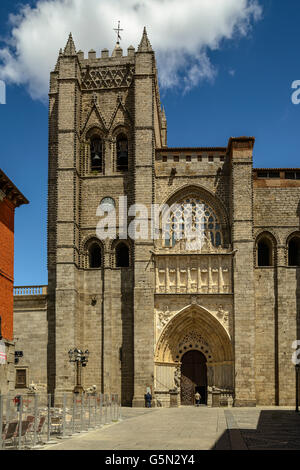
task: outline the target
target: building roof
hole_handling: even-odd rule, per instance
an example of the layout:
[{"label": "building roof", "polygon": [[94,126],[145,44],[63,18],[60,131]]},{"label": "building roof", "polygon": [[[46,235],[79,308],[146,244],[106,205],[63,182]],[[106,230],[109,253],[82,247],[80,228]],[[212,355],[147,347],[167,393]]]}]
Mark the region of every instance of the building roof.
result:
[{"label": "building roof", "polygon": [[156,149],[157,152],[162,153],[171,152],[169,153],[180,152],[187,152],[197,153],[205,151],[212,151],[225,152],[227,151],[227,147],[172,147],[167,147],[163,148],[160,148]]},{"label": "building roof", "polygon": [[300,167],[296,168],[291,168],[287,167],[285,168],[253,168],[254,171],[298,171],[296,172],[300,171]]},{"label": "building roof", "polygon": [[29,202],[25,197],[14,184],[0,168],[0,195],[3,194],[10,200],[11,200],[15,207],[18,207],[24,204],[28,204]]}]

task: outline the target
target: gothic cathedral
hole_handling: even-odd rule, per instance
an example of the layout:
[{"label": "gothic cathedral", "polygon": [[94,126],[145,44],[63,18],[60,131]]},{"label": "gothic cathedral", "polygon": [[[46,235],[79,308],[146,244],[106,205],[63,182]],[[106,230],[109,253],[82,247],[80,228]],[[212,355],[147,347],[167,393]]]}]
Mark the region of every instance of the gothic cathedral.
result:
[{"label": "gothic cathedral", "polygon": [[[110,56],[108,49],[101,50],[101,58],[92,50],[85,59],[83,51],[77,52],[71,34],[64,50],[60,53],[50,81],[49,136],[48,261],[49,281],[47,291],[37,308],[41,308],[40,324],[45,340],[36,345],[36,352],[45,366],[37,368],[31,356],[28,363],[30,379],[52,391],[72,391],[75,384],[74,365],[68,361],[68,351],[75,347],[89,350],[89,362],[83,373],[83,388],[96,385],[99,392],[120,394],[123,405],[144,406],[144,395],[150,387],[156,406],[192,405],[195,392],[200,391],[202,403],[210,406],[231,404],[235,406],[290,405],[294,403],[296,387],[292,344],[300,337],[300,169],[253,169],[254,137],[231,137],[225,147],[170,148],[167,144],[167,119],[161,105],[155,56],[145,28],[138,49],[129,46],[126,56],[118,43]],[[136,237],[124,236],[119,216],[115,236],[101,239],[96,235],[102,205],[105,215],[128,213],[128,225],[136,223],[135,216],[139,215],[139,224],[149,228],[147,236]],[[186,206],[190,207],[190,220],[201,220],[204,239],[194,245],[182,236]],[[151,230],[153,205],[177,205],[166,222],[167,237],[160,222],[155,238]],[[20,328],[25,297],[15,298],[16,329]],[[146,208],[142,215],[135,209],[140,206]]]}]

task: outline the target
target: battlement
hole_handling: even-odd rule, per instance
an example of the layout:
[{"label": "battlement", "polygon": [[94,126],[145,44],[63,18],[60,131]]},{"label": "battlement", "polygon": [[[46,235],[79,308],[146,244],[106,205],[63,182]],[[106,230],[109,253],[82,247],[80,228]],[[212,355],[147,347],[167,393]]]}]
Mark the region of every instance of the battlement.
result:
[{"label": "battlement", "polygon": [[[112,52],[105,48],[98,52],[93,49],[87,52],[81,50],[77,51],[75,45],[71,32],[64,49],[60,49],[58,59],[54,70],[51,75],[50,88],[50,93],[57,93],[58,89],[57,84],[57,79],[66,79],[73,78],[79,80],[82,90],[95,90],[118,88],[128,88],[132,83],[135,74],[145,73],[144,65],[148,70],[149,76],[153,74],[152,59],[149,63],[146,53],[154,54],[147,35],[146,28],[144,28],[142,38],[137,50],[132,45],[127,48],[127,55],[123,55],[123,50],[118,41]],[[160,119],[166,128],[166,118],[162,116],[162,112],[160,109]],[[156,83],[156,89],[158,104],[160,106],[158,83]],[[78,59],[80,66],[76,68],[76,58]]]},{"label": "battlement", "polygon": [[209,175],[215,175],[219,168],[224,166],[227,159],[226,148],[211,148],[204,147],[200,148],[176,148],[160,149],[156,151],[156,176],[170,176],[170,174],[174,176],[189,175],[194,175],[204,172]]},{"label": "battlement", "polygon": [[132,46],[128,47],[127,51],[127,55],[123,56],[123,49],[116,46],[111,55],[108,49],[102,49],[98,56],[96,51],[92,49],[87,54],[81,50],[77,52],[77,56],[79,60],[82,67],[92,66],[93,67],[116,65],[129,64],[127,63],[134,64],[135,60],[135,48]]},{"label": "battlement", "polygon": [[135,63],[135,55],[138,53],[153,53],[153,50],[147,35],[146,28],[144,28],[142,38],[137,50],[137,52],[132,45],[127,48],[127,56],[123,56],[123,50],[118,41],[110,57],[109,50],[106,48],[102,49],[100,54],[98,57],[96,51],[92,48],[88,53],[86,58],[85,52],[81,50],[77,51],[75,45],[71,32],[70,34],[64,50],[61,49],[59,53],[59,58],[64,57],[78,57],[80,63],[84,66],[116,65],[122,63]]}]

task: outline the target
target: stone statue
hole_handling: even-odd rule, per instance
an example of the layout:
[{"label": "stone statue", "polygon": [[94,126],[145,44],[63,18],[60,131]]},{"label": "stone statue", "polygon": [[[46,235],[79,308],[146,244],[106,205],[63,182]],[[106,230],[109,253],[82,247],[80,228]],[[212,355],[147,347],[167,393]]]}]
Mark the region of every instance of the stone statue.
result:
[{"label": "stone statue", "polygon": [[225,313],[225,312],[222,305],[220,305],[218,309],[218,313],[217,314],[219,318],[223,318]]},{"label": "stone statue", "polygon": [[225,311],[222,305],[220,305],[218,309],[217,315],[219,319],[223,321],[224,323],[228,323],[229,317],[228,311]]}]

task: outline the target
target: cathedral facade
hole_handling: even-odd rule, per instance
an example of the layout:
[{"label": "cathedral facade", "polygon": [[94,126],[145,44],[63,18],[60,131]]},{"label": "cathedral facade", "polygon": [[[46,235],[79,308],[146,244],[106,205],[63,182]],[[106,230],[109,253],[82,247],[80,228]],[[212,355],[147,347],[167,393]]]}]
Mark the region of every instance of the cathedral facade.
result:
[{"label": "cathedral facade", "polygon": [[[144,395],[149,387],[157,405],[192,404],[195,392],[199,390],[203,404],[214,405],[223,402],[236,406],[291,405],[295,401],[296,379],[292,345],[300,336],[300,169],[253,169],[254,137],[231,137],[225,147],[171,148],[167,146],[167,121],[160,99],[155,55],[145,29],[138,49],[129,46],[126,56],[118,43],[111,56],[105,48],[99,58],[92,49],[86,59],[82,51],[77,52],[71,34],[64,50],[60,52],[55,69],[51,74],[49,101],[48,286],[46,295],[15,295],[16,330],[28,369],[29,379],[51,391],[72,391],[75,384],[74,364],[68,361],[68,351],[75,347],[89,351],[89,362],[83,373],[84,388],[96,384],[98,391],[118,393],[124,405],[144,406]],[[115,235],[99,239],[99,221],[110,214],[124,214],[124,208],[128,218],[128,225],[149,227],[146,236],[124,236],[124,225],[118,216]],[[194,234],[201,226],[202,238],[194,243],[184,237],[187,206]],[[153,205],[174,207],[163,224],[161,214],[153,232]],[[24,326],[30,315],[33,340],[24,339]]]}]

